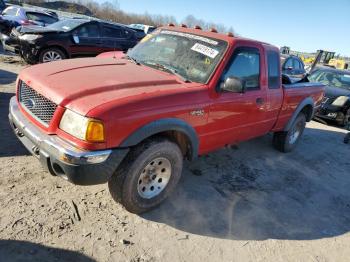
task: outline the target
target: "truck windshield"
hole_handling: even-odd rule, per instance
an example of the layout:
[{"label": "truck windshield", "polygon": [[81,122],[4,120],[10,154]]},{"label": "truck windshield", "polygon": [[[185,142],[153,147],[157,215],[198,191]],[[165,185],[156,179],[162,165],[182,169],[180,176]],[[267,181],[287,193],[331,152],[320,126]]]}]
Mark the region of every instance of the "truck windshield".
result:
[{"label": "truck windshield", "polygon": [[197,35],[174,31],[163,30],[151,35],[147,35],[138,45],[128,52],[128,56],[135,61],[144,65],[152,67],[163,71],[167,71],[171,73],[176,74],[189,81],[203,83],[207,82],[221,59],[227,48],[227,42],[216,39],[209,38]]},{"label": "truck windshield", "polygon": [[311,81],[320,82],[325,85],[330,86],[342,88],[349,90],[350,90],[350,74],[345,74],[341,72],[336,72],[328,71],[318,70],[314,72],[313,72],[310,77],[309,77]]}]

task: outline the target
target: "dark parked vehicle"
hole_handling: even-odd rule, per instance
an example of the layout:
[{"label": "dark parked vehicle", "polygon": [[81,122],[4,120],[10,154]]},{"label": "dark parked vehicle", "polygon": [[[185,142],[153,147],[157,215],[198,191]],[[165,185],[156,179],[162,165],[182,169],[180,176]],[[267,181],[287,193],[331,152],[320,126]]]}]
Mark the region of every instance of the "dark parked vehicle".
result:
[{"label": "dark parked vehicle", "polygon": [[3,19],[0,15],[0,40],[2,35],[2,34],[9,35],[11,31],[12,27],[12,23],[10,21]]},{"label": "dark parked vehicle", "polygon": [[0,0],[0,12],[2,12],[6,7],[6,3],[2,0]]},{"label": "dark parked vehicle", "polygon": [[45,26],[56,22],[59,20],[56,13],[52,12],[47,12],[39,10],[28,8],[24,8],[20,6],[16,6],[12,5],[3,10],[1,14],[3,20],[7,20],[11,22],[12,23],[12,27],[15,27],[23,25],[34,25]]},{"label": "dark parked vehicle", "polygon": [[318,67],[312,71],[309,77],[310,81],[318,82],[322,83],[326,85],[325,94],[322,104],[320,108],[316,113],[316,117],[326,120],[331,120],[336,122],[340,125],[345,126],[349,125],[350,121],[350,71],[331,68],[332,67]]},{"label": "dark parked vehicle", "polygon": [[289,55],[281,54],[281,60],[282,70],[282,74],[288,75],[291,78],[302,78],[305,76],[306,72],[306,71],[304,68],[304,64],[300,58],[296,56],[292,55]]},{"label": "dark parked vehicle", "polygon": [[95,56],[103,52],[116,50],[117,51],[125,51],[134,46],[138,42],[134,31],[126,26],[119,24],[113,24],[97,20],[77,19],[66,19],[45,27],[21,27],[12,31],[11,36],[11,47],[23,57],[27,62],[32,64],[37,63],[41,63],[64,59],[68,58],[90,56]]},{"label": "dark parked vehicle", "polygon": [[156,28],[156,27],[148,25],[140,24],[131,24],[128,26],[136,32],[136,37],[140,40],[146,36],[147,34],[151,34]]}]

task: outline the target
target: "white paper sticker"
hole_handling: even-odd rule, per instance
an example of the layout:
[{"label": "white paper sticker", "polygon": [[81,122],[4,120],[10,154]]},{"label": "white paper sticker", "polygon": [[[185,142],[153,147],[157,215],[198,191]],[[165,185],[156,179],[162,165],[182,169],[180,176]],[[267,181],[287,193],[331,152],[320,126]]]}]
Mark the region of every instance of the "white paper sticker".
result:
[{"label": "white paper sticker", "polygon": [[218,51],[214,49],[198,43],[197,43],[190,49],[192,50],[200,53],[209,57],[213,59],[218,55],[219,51]]}]

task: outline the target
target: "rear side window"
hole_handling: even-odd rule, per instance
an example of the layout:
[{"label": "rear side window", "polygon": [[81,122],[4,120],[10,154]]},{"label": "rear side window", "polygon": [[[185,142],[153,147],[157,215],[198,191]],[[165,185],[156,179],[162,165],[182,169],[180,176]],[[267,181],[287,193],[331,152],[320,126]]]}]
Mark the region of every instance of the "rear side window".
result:
[{"label": "rear side window", "polygon": [[269,89],[278,89],[280,86],[280,63],[279,54],[276,52],[272,51],[268,51],[267,53],[268,71],[268,83]]},{"label": "rear side window", "polygon": [[103,26],[103,35],[104,37],[117,38],[121,38],[123,35],[123,33],[121,29],[117,27],[115,27]]},{"label": "rear side window", "polygon": [[54,23],[58,21],[58,19],[52,17],[44,14],[33,12],[27,12],[26,14],[28,19],[31,20],[45,23],[46,24],[50,24]]},{"label": "rear side window", "polygon": [[255,48],[240,48],[234,53],[232,62],[228,69],[224,74],[224,80],[228,77],[235,77],[239,78],[243,81],[245,90],[247,91],[254,90],[260,90],[260,59],[259,50]]}]

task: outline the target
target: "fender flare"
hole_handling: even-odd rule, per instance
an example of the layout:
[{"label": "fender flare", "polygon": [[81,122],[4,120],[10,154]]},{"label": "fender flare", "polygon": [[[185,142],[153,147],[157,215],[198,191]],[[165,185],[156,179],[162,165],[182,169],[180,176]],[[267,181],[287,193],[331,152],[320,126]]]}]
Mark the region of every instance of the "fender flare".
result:
[{"label": "fender flare", "polygon": [[187,137],[190,144],[190,153],[189,155],[191,160],[198,156],[199,144],[199,140],[196,132],[193,127],[186,122],[180,119],[176,118],[165,118],[163,119],[157,120],[147,124],[138,129],[125,139],[123,141],[120,145],[120,147],[129,147],[134,146],[138,144],[144,140],[156,134],[168,131],[178,131],[182,133]]},{"label": "fender flare", "polygon": [[307,117],[307,122],[311,120],[313,118],[315,106],[314,108],[314,102],[312,98],[311,97],[307,97],[300,103],[294,112],[292,116],[284,128],[284,131],[286,131],[290,130],[291,127],[297,117],[302,110],[307,106],[311,106],[312,108],[312,112],[310,116],[311,117]]}]

